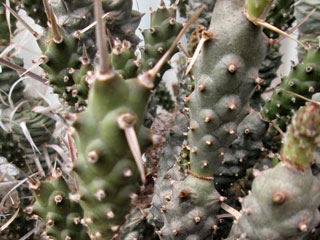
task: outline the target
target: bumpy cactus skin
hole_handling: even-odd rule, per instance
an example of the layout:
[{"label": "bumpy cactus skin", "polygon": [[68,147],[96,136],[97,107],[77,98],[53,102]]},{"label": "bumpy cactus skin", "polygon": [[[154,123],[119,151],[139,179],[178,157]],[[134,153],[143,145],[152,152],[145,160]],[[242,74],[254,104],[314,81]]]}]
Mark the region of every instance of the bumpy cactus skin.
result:
[{"label": "bumpy cactus skin", "polygon": [[[319,91],[320,87],[319,82],[319,77],[320,71],[319,67],[320,55],[320,50],[318,49],[309,50],[301,63],[293,67],[289,75],[283,78],[281,83],[279,87],[292,92],[297,93],[303,96],[310,98],[314,93]],[[305,101],[290,94],[282,91],[279,89],[275,89],[271,98],[272,99],[267,100],[262,112],[263,117],[269,120],[273,120],[282,116],[292,116],[292,109],[294,110],[301,106]]]},{"label": "bumpy cactus skin", "polygon": [[[190,115],[191,121],[190,125],[189,138],[191,149],[191,170],[195,173],[202,176],[210,176],[218,166],[223,157],[224,147],[228,147],[236,137],[236,131],[237,125],[249,112],[249,99],[255,88],[255,80],[258,76],[258,68],[265,56],[266,50],[266,45],[261,28],[255,26],[245,18],[243,11],[244,7],[241,1],[232,2],[232,4],[228,1],[221,1],[216,3],[213,18],[209,31],[212,31],[216,37],[205,44],[203,52],[194,68],[194,74],[196,81],[195,90],[190,97]],[[246,47],[248,42],[250,42],[250,48]],[[224,14],[227,12],[233,12],[233,14]],[[228,22],[225,16],[230,16]]]},{"label": "bumpy cactus skin", "polygon": [[44,235],[48,236],[56,240],[76,239],[83,240],[89,240],[89,237],[87,233],[87,229],[81,225],[82,211],[78,203],[70,200],[69,195],[70,191],[67,184],[62,177],[59,175],[45,181],[37,182],[34,184],[30,184],[30,188],[34,191],[34,195],[36,199],[35,203],[30,207],[26,207],[26,211],[30,214],[35,214],[46,223],[45,231]]},{"label": "bumpy cactus skin", "polygon": [[[80,203],[84,211],[84,218],[89,228],[91,236],[97,239],[109,239],[117,232],[120,225],[124,222],[124,218],[130,207],[130,197],[137,189],[137,185],[139,178],[136,166],[133,160],[123,131],[118,124],[119,118],[124,117],[128,114],[137,117],[136,131],[144,136],[146,135],[145,129],[141,124],[150,90],[143,86],[137,78],[125,80],[117,73],[113,72],[103,77],[98,77],[95,81],[90,90],[87,110],[78,115],[74,125],[76,130],[75,137],[79,154],[78,158],[73,169],[76,174],[80,189]],[[139,141],[143,144],[143,138],[140,134]],[[127,121],[132,120],[132,117],[128,117]]]},{"label": "bumpy cactus skin", "polygon": [[318,209],[320,202],[320,192],[319,194],[320,181],[312,175],[310,165],[315,161],[315,151],[316,147],[319,143],[320,127],[320,109],[316,104],[311,105],[301,108],[294,117],[292,123],[288,128],[281,152],[281,162],[276,167],[257,174],[257,176],[253,182],[252,193],[243,200],[242,207],[242,215],[238,224],[233,227],[228,240],[243,239],[277,239],[281,240],[290,239],[303,239],[307,233],[319,224],[320,220],[320,215]]},{"label": "bumpy cactus skin", "polygon": [[43,53],[44,63],[40,65],[48,73],[49,83],[53,88],[54,93],[57,93],[61,99],[63,99],[64,103],[73,107],[78,111],[82,110],[83,106],[86,106],[86,102],[88,93],[88,84],[86,81],[86,73],[93,68],[85,55],[82,59],[77,53],[78,40],[75,38],[66,34],[62,29],[58,29],[61,39],[56,40],[53,31],[49,30],[45,35],[38,39],[38,44]]},{"label": "bumpy cactus skin", "polygon": [[[161,4],[157,10],[151,13],[151,29],[143,30],[142,33],[145,41],[145,45],[142,49],[142,63],[139,69],[140,72],[144,71],[153,67],[160,58],[169,48],[182,28],[182,24],[177,22],[176,21],[176,9],[172,7],[166,8],[164,4]],[[170,64],[165,64],[161,71],[163,73],[170,68]],[[158,82],[162,79],[160,78],[156,81]]]},{"label": "bumpy cactus skin", "polygon": [[[306,44],[307,44],[314,48],[319,46],[319,42],[317,38],[320,34],[320,29],[318,21],[320,17],[320,2],[316,0],[302,0],[298,2],[297,1],[295,8],[296,9],[295,14],[297,21],[300,22],[314,9],[316,9],[316,10],[303,24],[299,26],[299,40]],[[305,49],[303,49],[300,45],[299,50],[299,59],[301,62],[305,54]]]}]

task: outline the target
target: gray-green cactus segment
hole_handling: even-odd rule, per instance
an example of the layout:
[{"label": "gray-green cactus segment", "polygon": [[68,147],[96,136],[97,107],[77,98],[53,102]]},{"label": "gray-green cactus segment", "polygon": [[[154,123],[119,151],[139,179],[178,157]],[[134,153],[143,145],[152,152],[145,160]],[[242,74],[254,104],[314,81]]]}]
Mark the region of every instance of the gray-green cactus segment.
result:
[{"label": "gray-green cactus segment", "polygon": [[[137,28],[143,15],[137,11],[132,10],[132,0],[118,0],[114,1],[110,0],[102,0],[103,9],[106,14],[106,24],[111,42],[113,45],[113,39],[119,38],[121,41],[125,40],[129,41],[134,48],[139,43],[140,39],[134,34]],[[77,36],[77,31],[83,29],[94,22],[93,13],[93,3],[91,0],[79,1],[53,0],[55,1],[51,1],[51,5],[58,19],[58,22],[65,31],[69,34],[75,33]],[[80,42],[85,44],[88,49],[89,58],[94,57],[95,53],[94,45],[94,40],[92,37],[93,29],[91,29],[79,36]]]},{"label": "gray-green cactus segment", "polygon": [[[211,239],[217,227],[217,221],[214,213],[217,213],[220,207],[221,196],[219,194],[214,188],[212,181],[206,181],[190,175],[185,178],[179,167],[174,165],[162,178],[161,184],[159,186],[162,190],[159,196],[161,198],[153,198],[153,203],[156,208],[163,213],[164,225],[158,232],[160,239],[177,239],[181,240],[202,239]],[[158,221],[162,219],[157,219]]]},{"label": "gray-green cactus segment", "polygon": [[[309,98],[315,93],[319,91],[320,89],[319,79],[320,73],[319,63],[320,59],[320,49],[310,49],[307,53],[301,63],[292,67],[291,71],[287,77],[282,78],[282,81],[279,86],[281,88],[298,94]],[[263,117],[269,120],[273,120],[280,117],[284,116],[284,117],[292,115],[292,110],[298,109],[305,101],[288,93],[276,88],[273,93],[271,99],[267,100],[262,112]]]},{"label": "gray-green cactus segment", "polygon": [[77,111],[81,111],[85,107],[88,94],[88,84],[86,80],[87,72],[93,69],[86,55],[81,58],[77,53],[78,40],[75,38],[66,34],[62,29],[58,29],[61,35],[61,41],[54,40],[54,35],[52,30],[47,31],[45,35],[38,39],[38,44],[43,54],[44,63],[40,65],[48,74],[49,83],[53,88],[53,92],[58,94],[65,104],[71,106]]},{"label": "gray-green cactus segment", "polygon": [[[269,12],[265,21],[280,29],[285,32],[292,24],[295,21],[294,12],[295,7],[293,5],[295,2],[295,0],[273,0],[270,11]],[[265,34],[270,38],[275,39],[279,37],[279,34],[273,31],[266,29],[264,29]]]},{"label": "gray-green cactus segment", "polygon": [[162,160],[159,163],[159,168],[157,174],[157,179],[155,183],[154,192],[152,200],[152,206],[150,210],[153,216],[153,223],[157,229],[161,229],[164,224],[164,217],[161,208],[163,206],[167,203],[165,196],[172,191],[172,186],[168,177],[170,174],[173,180],[182,181],[184,178],[184,176],[180,170],[181,170],[178,165],[175,165],[179,158],[179,155],[181,151],[181,147],[186,138],[184,134],[187,130],[188,122],[187,118],[182,114],[178,112],[175,116],[171,128],[165,137],[167,140],[164,144],[161,151]]},{"label": "gray-green cactus segment", "polygon": [[242,207],[242,215],[238,223],[234,225],[227,240],[246,239],[253,239],[257,240],[274,239],[284,240],[293,239],[303,239],[306,234],[319,224],[320,218],[319,213],[317,208],[320,204],[320,197],[319,190],[320,182],[314,177],[309,169],[303,172],[296,169],[278,164],[275,168],[264,171],[254,180],[252,188],[252,193],[243,200]]},{"label": "gray-green cactus segment", "polygon": [[[295,16],[298,22],[301,22],[309,13],[315,9],[316,9],[314,13],[301,25],[300,25],[298,29],[299,31],[299,40],[306,44],[310,45],[311,47],[315,48],[319,47],[319,41],[318,37],[320,34],[319,17],[320,19],[320,2],[316,0],[299,0],[295,5]],[[301,62],[305,54],[305,49],[303,49],[300,45],[299,48],[299,59]]]},{"label": "gray-green cactus segment", "polygon": [[[261,28],[257,27],[247,20],[244,14],[244,6],[243,1],[222,1],[216,2],[211,25],[209,29],[216,37],[212,40],[205,43],[202,53],[199,57],[198,63],[195,64],[193,71],[196,81],[195,86],[195,90],[190,97],[190,116],[191,120],[190,125],[189,138],[191,150],[191,171],[200,176],[212,176],[213,173],[223,159],[223,154],[236,137],[236,132],[237,126],[249,112],[249,100],[255,88],[255,81],[258,76],[258,68],[265,56],[266,50],[266,44],[263,33]],[[250,48],[247,47],[249,42]]]},{"label": "gray-green cactus segment", "polygon": [[231,145],[229,150],[225,152],[224,159],[219,167],[214,174],[214,180],[216,189],[221,192],[225,192],[236,180],[244,177],[247,173],[247,169],[253,167],[256,161],[264,149],[263,139],[268,129],[268,124],[262,120],[258,112],[253,112],[244,118],[244,119],[239,125],[237,129],[239,136]]},{"label": "gray-green cactus segment", "polygon": [[320,202],[320,194],[318,190],[320,186],[320,181],[312,174],[310,166],[315,160],[316,148],[320,142],[319,138],[320,134],[320,107],[315,104],[311,104],[299,109],[293,118],[291,124],[288,128],[286,133],[281,151],[281,164],[277,164],[275,168],[258,173],[253,183],[252,193],[243,200],[242,207],[242,215],[237,225],[234,226],[229,238],[229,240],[238,239],[277,239],[281,240],[290,239],[302,239],[320,223],[320,215],[318,209]]},{"label": "gray-green cactus segment", "polygon": [[80,203],[84,211],[84,219],[89,228],[90,236],[100,239],[110,239],[118,230],[120,226],[125,220],[125,216],[130,209],[130,197],[137,189],[139,178],[139,174],[128,145],[123,129],[117,124],[121,117],[129,121],[132,117],[125,118],[128,114],[137,117],[137,122],[135,128],[140,144],[144,150],[144,141],[147,137],[147,130],[141,126],[150,89],[145,88],[137,78],[129,79],[124,80],[121,76],[113,72],[106,76],[105,79],[96,79],[90,89],[88,104],[88,108],[83,112],[77,115],[77,119],[73,125],[76,129],[75,136],[78,152],[78,158],[74,165],[73,171],[75,172],[79,185]]},{"label": "gray-green cactus segment", "polygon": [[37,215],[45,224],[45,231],[43,234],[56,240],[76,239],[83,240],[89,240],[86,227],[81,224],[81,221],[83,217],[80,205],[76,202],[70,199],[70,191],[68,185],[60,174],[59,176],[54,176],[47,180],[30,184],[30,189],[32,189],[36,200],[32,206],[26,208],[27,213]]}]

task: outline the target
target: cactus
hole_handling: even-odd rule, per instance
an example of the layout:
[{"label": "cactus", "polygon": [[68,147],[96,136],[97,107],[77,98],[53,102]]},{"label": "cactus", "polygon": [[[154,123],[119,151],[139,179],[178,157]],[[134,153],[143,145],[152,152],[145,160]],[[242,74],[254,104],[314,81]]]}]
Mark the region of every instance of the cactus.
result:
[{"label": "cactus", "polygon": [[[297,65],[292,66],[290,74],[286,77],[282,78],[282,82],[278,87],[301,95],[310,98],[314,93],[319,91],[319,87],[318,78],[319,74],[318,69],[319,49],[310,49],[307,53],[302,62]],[[267,100],[262,112],[264,118],[271,120],[284,116],[292,115],[292,109],[295,110],[305,102],[301,99],[296,97],[289,93],[285,92],[280,89],[276,88],[273,93],[271,99]]]},{"label": "cactus", "polygon": [[[252,189],[252,193],[243,200],[242,205],[242,214],[238,223],[234,227],[229,236],[228,240],[239,239],[303,239],[313,228],[317,226],[320,220],[320,215],[318,209],[320,203],[318,190],[320,183],[318,179],[312,175],[310,167],[315,160],[315,150],[318,144],[320,131],[319,126],[319,106],[312,104],[300,109],[293,118],[285,136],[281,152],[281,163],[271,169],[256,174]],[[304,204],[308,198],[308,205]]]},{"label": "cactus", "polygon": [[61,170],[57,169],[55,174],[50,178],[44,181],[39,182],[37,179],[35,182],[30,182],[29,188],[33,190],[36,200],[33,205],[26,208],[27,213],[35,216],[45,222],[45,229],[41,236],[53,238],[57,240],[74,239],[85,240],[89,239],[86,228],[81,224],[82,215],[82,211],[78,203],[75,202],[70,199],[70,191],[67,184],[62,176]]},{"label": "cactus", "polygon": [[[318,1],[310,0],[303,0],[298,2],[297,1],[295,15],[297,19],[298,22],[302,22],[304,18],[308,16],[314,10],[313,14],[309,16],[303,24],[299,26],[299,39],[304,43],[305,43],[314,48],[317,48],[319,45],[318,37],[320,33],[320,29],[317,23],[320,13],[320,5]],[[299,47],[299,59],[301,62],[305,54],[305,50],[301,47]]]}]

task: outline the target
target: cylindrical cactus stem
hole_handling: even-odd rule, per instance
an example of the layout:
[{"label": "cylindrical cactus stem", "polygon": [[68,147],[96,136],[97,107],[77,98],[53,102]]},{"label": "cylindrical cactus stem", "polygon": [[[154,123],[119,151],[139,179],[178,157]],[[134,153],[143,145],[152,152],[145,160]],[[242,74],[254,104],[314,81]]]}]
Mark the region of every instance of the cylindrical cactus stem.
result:
[{"label": "cylindrical cactus stem", "polygon": [[[217,191],[212,180],[214,172],[222,160],[224,153],[236,136],[237,125],[249,112],[249,99],[255,88],[255,79],[258,75],[258,68],[265,56],[266,48],[266,42],[261,28],[249,22],[244,13],[245,7],[243,0],[232,1],[226,0],[218,0],[215,5],[210,26],[208,31],[212,32],[214,37],[205,43],[198,60],[194,67],[193,72],[196,80],[195,90],[190,96],[190,116],[191,120],[189,128],[190,156],[190,169],[189,174],[184,180],[176,179],[178,175],[173,168],[168,176],[169,181],[172,185],[165,198],[165,204],[161,206],[164,216],[164,227],[158,232],[161,239],[211,239],[217,229],[217,221],[216,216],[220,206],[220,202],[226,200]],[[250,49],[246,46],[250,41]],[[159,202],[164,202],[161,198]]]},{"label": "cylindrical cactus stem", "polygon": [[[75,129],[74,135],[78,151],[78,158],[72,167],[79,184],[79,193],[80,203],[84,211],[84,218],[89,230],[90,237],[99,240],[109,240],[118,232],[120,225],[124,223],[126,215],[130,209],[130,201],[137,189],[139,180],[139,173],[143,184],[145,179],[139,144],[146,147],[146,143],[150,138],[145,137],[147,131],[142,125],[148,98],[153,87],[156,76],[159,71],[172,52],[174,46],[172,46],[153,68],[135,78],[125,79],[113,70],[105,45],[104,25],[101,20],[101,1],[97,0],[94,3],[97,22],[96,28],[97,44],[100,60],[100,64],[95,73],[89,71],[88,80],[91,85],[89,93],[88,106],[86,110],[78,114],[73,125]],[[181,33],[175,43],[182,37]]]},{"label": "cylindrical cactus stem", "polygon": [[320,202],[320,181],[312,175],[310,166],[315,160],[316,149],[320,140],[320,109],[318,105],[314,104],[310,104],[300,109],[293,118],[291,125],[288,128],[281,151],[281,162],[275,168],[256,173],[256,177],[253,183],[252,193],[243,200],[242,205],[242,216],[231,232],[228,240],[243,239],[277,239],[281,240],[290,239],[302,239],[318,225],[320,221],[320,215],[318,209]]},{"label": "cylindrical cactus stem", "polygon": [[[215,37],[204,44],[203,54],[200,55],[198,62],[194,67],[193,71],[196,81],[195,86],[195,90],[190,96],[190,116],[191,120],[189,129],[189,138],[191,149],[191,171],[197,175],[202,176],[212,176],[215,170],[223,159],[223,155],[225,151],[236,137],[236,132],[237,126],[249,112],[249,100],[256,86],[255,78],[258,78],[258,68],[265,56],[266,50],[266,42],[261,28],[254,25],[243,15],[244,7],[242,1],[217,1],[215,7],[211,25],[209,29]],[[250,48],[246,47],[250,41]],[[232,16],[227,12],[233,12]]]}]

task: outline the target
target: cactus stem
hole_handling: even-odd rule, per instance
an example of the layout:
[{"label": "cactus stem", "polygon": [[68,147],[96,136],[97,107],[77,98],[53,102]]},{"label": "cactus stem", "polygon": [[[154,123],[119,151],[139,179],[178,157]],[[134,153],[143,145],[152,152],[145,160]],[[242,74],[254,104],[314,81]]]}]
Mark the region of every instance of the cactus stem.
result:
[{"label": "cactus stem", "polygon": [[94,0],[94,11],[96,22],[96,34],[97,48],[100,58],[100,65],[98,71],[102,74],[109,74],[113,72],[112,66],[111,65],[109,61],[109,58],[106,46],[107,46],[106,42],[105,25],[102,19],[103,12],[102,8],[102,4],[101,0]]},{"label": "cactus stem", "polygon": [[141,152],[136,133],[134,129],[134,125],[136,121],[136,116],[133,115],[129,113],[124,113],[118,117],[118,124],[120,128],[124,130],[127,141],[139,171],[141,180],[143,184],[143,186],[146,182],[145,170],[142,158]]},{"label": "cactus stem", "polygon": [[157,75],[172,53],[182,37],[187,30],[192,24],[193,22],[197,20],[204,7],[204,5],[202,5],[195,13],[192,17],[186,24],[180,32],[179,34],[168,50],[161,58],[152,69],[138,76],[139,82],[144,83],[143,85],[150,88],[151,89],[153,88],[154,84],[153,84]]},{"label": "cactus stem", "polygon": [[31,26],[26,23],[14,10],[4,3],[3,4],[3,5],[6,9],[10,11],[10,12],[24,27],[37,39],[41,38],[40,37],[40,36],[36,31],[31,28]]},{"label": "cactus stem", "polygon": [[213,37],[213,33],[211,32],[206,31],[202,31],[201,35],[201,39],[200,39],[195,51],[191,59],[186,71],[185,76],[187,76],[191,70],[197,59],[205,42]]}]

